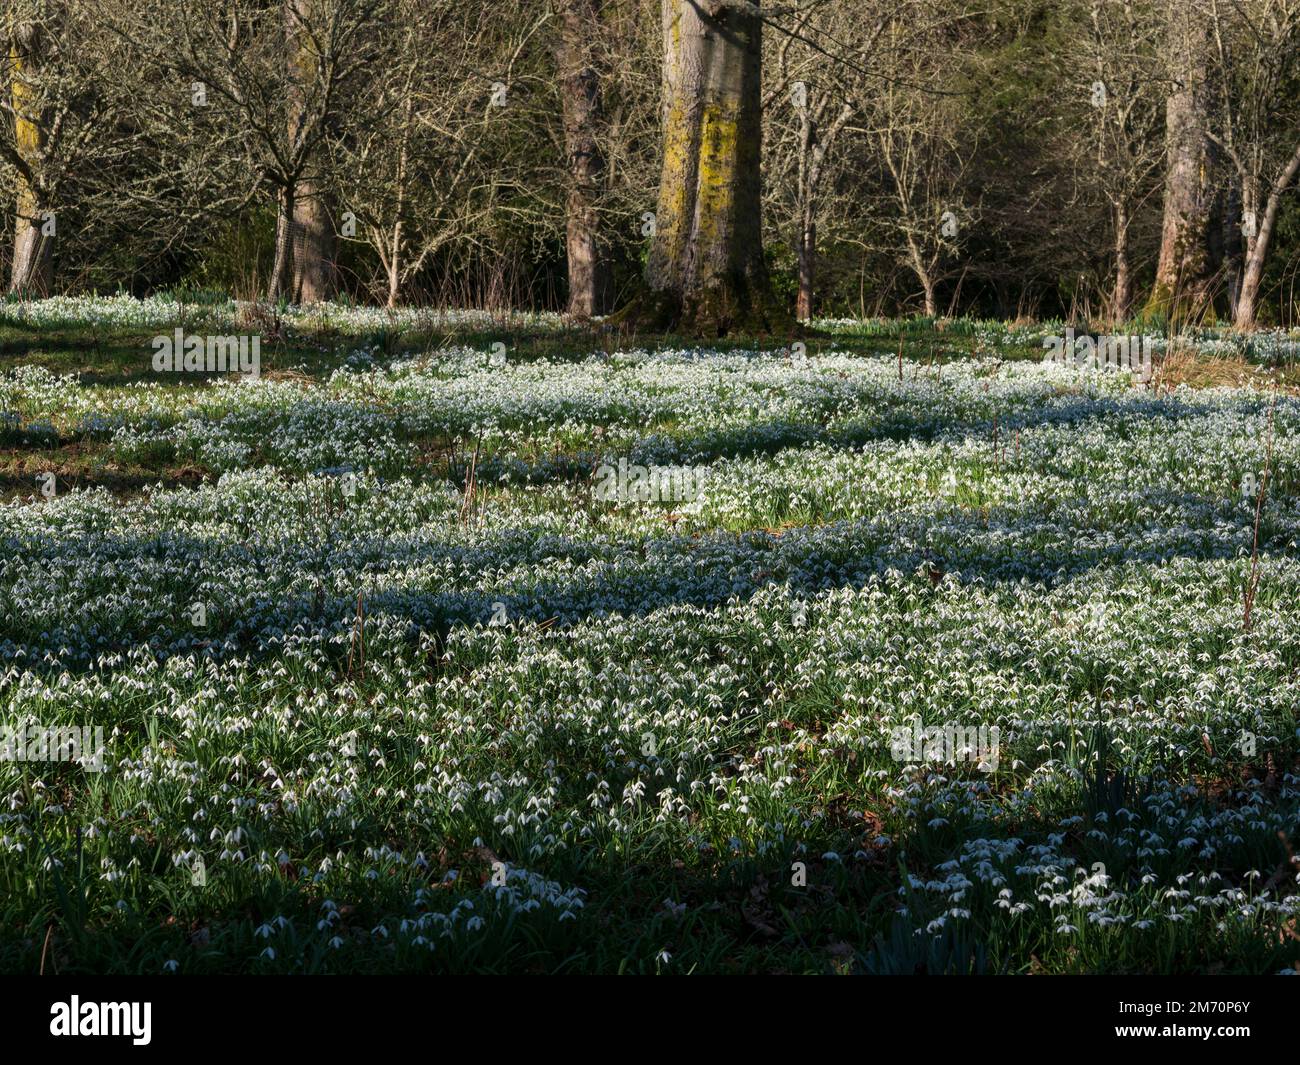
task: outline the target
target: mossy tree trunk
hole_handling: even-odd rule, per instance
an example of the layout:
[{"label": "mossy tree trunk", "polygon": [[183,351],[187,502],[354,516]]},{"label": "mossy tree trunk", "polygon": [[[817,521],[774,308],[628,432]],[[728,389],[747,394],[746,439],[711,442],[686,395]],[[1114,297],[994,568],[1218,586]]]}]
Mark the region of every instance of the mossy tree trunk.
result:
[{"label": "mossy tree trunk", "polygon": [[766,333],[790,330],[794,320],[773,296],[763,254],[761,226],[761,22],[754,4],[728,0],[662,0],[663,38],[663,155],[654,237],[646,268],[650,315],[663,327],[710,336],[736,332]]},{"label": "mossy tree trunk", "polygon": [[1214,256],[1211,246],[1211,229],[1214,223],[1214,155],[1209,133],[1211,35],[1209,21],[1191,0],[1169,0],[1166,28],[1167,63],[1171,86],[1166,101],[1166,174],[1162,231],[1155,285],[1148,309],[1161,313],[1195,314],[1205,309],[1213,297]]},{"label": "mossy tree trunk", "polygon": [[45,233],[47,206],[42,200],[40,175],[45,148],[44,118],[36,111],[41,107],[32,83],[39,69],[41,46],[41,28],[36,24],[11,24],[9,28],[10,96],[15,125],[15,142],[16,202],[15,229],[9,291],[29,295],[44,296],[50,293],[53,283],[53,237]]}]

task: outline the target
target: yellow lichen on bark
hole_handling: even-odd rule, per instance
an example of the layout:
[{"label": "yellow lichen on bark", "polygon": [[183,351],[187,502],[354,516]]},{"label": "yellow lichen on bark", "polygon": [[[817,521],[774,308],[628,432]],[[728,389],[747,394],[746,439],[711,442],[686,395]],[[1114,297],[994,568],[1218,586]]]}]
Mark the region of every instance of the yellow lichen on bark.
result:
[{"label": "yellow lichen on bark", "polygon": [[720,104],[710,104],[703,110],[697,181],[697,242],[707,246],[723,237],[723,231],[732,227],[735,207],[735,189],[738,142],[738,125],[734,109]]},{"label": "yellow lichen on bark", "polygon": [[15,181],[15,220],[9,291],[47,295],[52,282],[52,235],[44,230],[46,203],[42,195],[40,180],[46,148],[44,128],[41,123],[41,93],[32,80],[39,67],[36,32],[21,34],[11,21],[9,28],[9,84],[7,88],[14,117]]},{"label": "yellow lichen on bark", "polygon": [[646,267],[647,294],[627,309],[627,317],[649,318],[662,327],[719,336],[731,331],[762,333],[785,328],[789,316],[773,296],[763,256],[761,222],[761,21],[753,11],[725,5],[663,0],[663,145],[656,234]]},{"label": "yellow lichen on bark", "polygon": [[21,54],[16,49],[10,52],[11,82],[11,97],[15,120],[15,134],[18,149],[25,159],[39,150],[40,135],[38,126],[28,118],[30,103],[34,94],[26,79],[25,68]]},{"label": "yellow lichen on bark", "polygon": [[[38,166],[42,146],[40,128],[29,117],[35,94],[28,83],[22,55],[15,46],[10,53],[11,83],[11,98],[15,121],[15,137],[16,149],[20,157],[32,167]],[[17,176],[18,192],[18,213],[21,218],[34,219],[37,205],[34,191],[22,173]]]},{"label": "yellow lichen on bark", "polygon": [[672,243],[680,240],[682,225],[691,205],[691,192],[688,172],[693,144],[693,139],[681,106],[677,103],[673,109],[665,138],[663,168],[664,179],[661,183],[660,216],[656,222],[668,225],[667,235]]}]

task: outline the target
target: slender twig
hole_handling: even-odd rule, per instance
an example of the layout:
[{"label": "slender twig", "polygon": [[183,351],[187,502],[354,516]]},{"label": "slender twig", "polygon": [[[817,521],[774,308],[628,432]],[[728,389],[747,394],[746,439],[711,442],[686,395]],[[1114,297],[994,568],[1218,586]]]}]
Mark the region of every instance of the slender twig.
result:
[{"label": "slender twig", "polygon": [[365,621],[364,610],[363,593],[358,591],[356,611],[349,654],[348,667],[349,679],[353,675],[354,663],[359,674],[364,676],[365,656],[364,633],[364,625]]},{"label": "slender twig", "polygon": [[52,923],[47,929],[47,933],[44,941],[38,975],[44,975],[45,963],[46,958],[50,941],[53,931]]},{"label": "slender twig", "polygon": [[1256,597],[1260,578],[1259,559],[1259,535],[1263,505],[1266,497],[1266,490],[1271,471],[1274,437],[1274,417],[1277,393],[1275,387],[1269,405],[1265,466],[1260,481],[1257,494],[1254,521],[1250,573],[1245,594],[1243,626],[1245,632],[1251,629],[1252,611]]},{"label": "slender twig", "polygon": [[481,449],[482,433],[480,432],[475,447],[467,477],[461,511],[462,528],[467,530],[469,518],[476,497],[476,471]]}]

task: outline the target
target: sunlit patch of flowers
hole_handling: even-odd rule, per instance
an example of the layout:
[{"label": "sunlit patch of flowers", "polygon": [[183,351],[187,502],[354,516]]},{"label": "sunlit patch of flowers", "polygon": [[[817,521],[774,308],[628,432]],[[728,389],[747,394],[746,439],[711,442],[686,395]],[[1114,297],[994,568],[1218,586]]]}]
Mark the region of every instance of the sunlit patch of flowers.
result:
[{"label": "sunlit patch of flowers", "polygon": [[[1044,339],[1065,336],[1067,324],[1058,320],[1029,323],[1013,323],[966,318],[933,320],[926,318],[903,321],[876,318],[862,319],[840,317],[816,319],[812,324],[817,330],[847,336],[893,338],[904,337],[934,329],[942,349],[944,339],[951,339],[956,350],[963,350],[968,343],[972,350],[990,352],[1013,349],[1033,351],[1041,348]],[[1300,330],[1266,329],[1242,332],[1225,327],[1184,327],[1178,331],[1176,346],[1203,356],[1239,357],[1265,365],[1280,365],[1300,360]],[[1119,326],[1113,332],[1141,341],[1143,349],[1158,357],[1170,349],[1168,334],[1147,330],[1134,332]],[[1074,331],[1082,336],[1086,329],[1077,324]]]},{"label": "sunlit patch of flowers", "polygon": [[0,301],[0,323],[42,328],[83,327],[138,329],[164,328],[187,322],[203,321],[213,325],[231,327],[248,320],[250,313],[275,317],[281,325],[298,331],[325,330],[356,334],[385,330],[480,329],[561,328],[565,321],[559,314],[408,307],[390,309],[329,303],[277,306],[232,300],[188,302],[183,295],[119,296],[86,295],[49,297],[35,300],[12,297]]}]

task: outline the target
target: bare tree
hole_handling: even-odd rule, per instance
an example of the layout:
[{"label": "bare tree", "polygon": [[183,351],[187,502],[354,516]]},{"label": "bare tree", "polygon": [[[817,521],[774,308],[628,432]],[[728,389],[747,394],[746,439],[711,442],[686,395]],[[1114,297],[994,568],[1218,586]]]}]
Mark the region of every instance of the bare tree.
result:
[{"label": "bare tree", "polygon": [[120,98],[107,91],[110,77],[122,64],[120,50],[98,30],[92,10],[60,0],[14,0],[9,5],[6,19],[5,82],[9,91],[0,95],[0,110],[5,117],[0,134],[0,154],[13,171],[16,180],[15,229],[9,291],[42,295],[49,294],[54,284],[53,251],[67,186],[87,171],[100,167],[120,134],[118,126]]},{"label": "bare tree", "polygon": [[552,205],[552,218],[543,208],[553,183],[534,179],[556,170],[541,116],[540,43],[547,18],[526,0],[509,0],[491,8],[445,0],[399,0],[390,29],[381,37],[385,58],[365,121],[356,125],[349,136],[331,142],[334,155],[330,169],[339,191],[339,207],[355,228],[342,236],[368,247],[378,259],[383,293],[389,307],[397,304],[417,276],[437,257],[455,253],[461,265],[475,252],[491,257],[489,228],[513,220],[536,231],[559,223],[560,206]]},{"label": "bare tree", "polygon": [[[271,300],[292,294],[295,216],[304,235],[297,242],[304,256],[299,282],[302,296],[313,299],[327,290],[326,262],[331,241],[329,214],[323,202],[321,161],[327,154],[327,142],[345,126],[365,122],[365,109],[355,103],[378,60],[375,29],[387,15],[390,0],[222,0],[197,7],[186,0],[153,0],[116,24],[119,31],[157,71],[192,85],[196,100],[220,116],[241,152],[245,177],[242,204],[268,192],[276,204],[275,256],[267,293]],[[168,25],[172,32],[164,37],[157,33],[158,24]],[[189,129],[177,128],[174,135],[185,138]]]},{"label": "bare tree", "polygon": [[785,17],[768,36],[768,68],[773,76],[764,94],[767,177],[765,185],[773,211],[782,217],[778,229],[791,231],[796,260],[797,280],[796,319],[807,320],[813,316],[818,232],[846,223],[856,206],[827,192],[847,159],[835,151],[844,132],[852,130],[851,120],[863,110],[860,101],[871,93],[879,76],[864,65],[898,3],[872,4],[864,11],[833,0],[803,0],[785,11]]},{"label": "bare tree", "polygon": [[1087,133],[1087,154],[1078,158],[1073,173],[1102,195],[1110,212],[1113,254],[1113,270],[1109,314],[1114,322],[1124,321],[1130,314],[1133,302],[1133,268],[1131,258],[1131,233],[1135,218],[1153,189],[1152,179],[1163,163],[1159,136],[1164,85],[1157,72],[1152,46],[1159,29],[1158,11],[1145,0],[1091,0],[1087,45],[1090,51],[1092,83],[1081,87],[1076,99],[1087,102],[1075,127]]},{"label": "bare tree", "polygon": [[925,39],[913,38],[906,27],[893,25],[883,43],[894,58],[890,77],[875,94],[870,122],[886,189],[881,215],[896,233],[899,260],[910,269],[921,286],[926,316],[938,315],[937,286],[948,276],[964,230],[975,219],[975,205],[963,202],[962,194],[966,175],[977,145],[978,130],[969,122],[962,97],[948,88],[960,65],[960,39],[951,31]]},{"label": "bare tree", "polygon": [[1241,213],[1238,223],[1244,246],[1240,278],[1233,278],[1233,324],[1245,330],[1255,326],[1260,288],[1284,193],[1293,186],[1300,171],[1300,27],[1300,4],[1293,0],[1211,0],[1210,7],[1219,89],[1217,128],[1209,134],[1229,162],[1239,193]]}]

